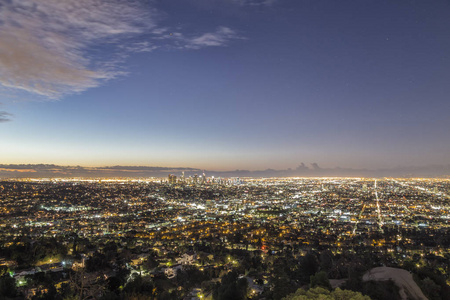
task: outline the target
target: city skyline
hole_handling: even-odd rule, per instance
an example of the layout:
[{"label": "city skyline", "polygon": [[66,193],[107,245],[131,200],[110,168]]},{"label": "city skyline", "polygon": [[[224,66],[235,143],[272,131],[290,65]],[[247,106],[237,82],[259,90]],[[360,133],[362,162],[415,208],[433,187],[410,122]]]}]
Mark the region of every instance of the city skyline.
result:
[{"label": "city skyline", "polygon": [[101,3],[91,0],[82,1],[8,1],[0,9],[0,164],[49,164],[94,167],[122,165],[135,166],[187,167],[222,171],[237,170],[294,169],[302,162],[316,162],[325,168],[369,169],[373,170],[450,164],[449,80],[450,76],[449,3],[444,1],[396,3],[389,1],[358,2],[262,0],[112,1]]},{"label": "city skyline", "polygon": [[65,166],[50,164],[0,164],[0,178],[84,178],[88,179],[97,178],[120,178],[124,179],[143,178],[159,178],[165,179],[173,177],[174,181],[181,178],[197,177],[204,178],[230,178],[234,177],[251,178],[289,178],[340,177],[365,178],[391,178],[395,177],[408,178],[448,178],[450,173],[450,165],[408,166],[397,166],[389,168],[369,169],[360,169],[344,168],[340,167],[332,168],[321,166],[316,163],[300,163],[295,167],[284,169],[275,169],[269,168],[257,170],[236,169],[232,170],[203,169],[190,167],[169,167],[147,166],[102,166],[98,167],[86,166]]}]

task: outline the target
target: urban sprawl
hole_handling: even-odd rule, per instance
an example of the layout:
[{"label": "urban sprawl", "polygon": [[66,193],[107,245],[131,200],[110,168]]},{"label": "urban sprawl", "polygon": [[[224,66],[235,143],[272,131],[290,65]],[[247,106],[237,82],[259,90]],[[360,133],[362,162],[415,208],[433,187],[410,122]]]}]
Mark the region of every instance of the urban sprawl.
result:
[{"label": "urban sprawl", "polygon": [[[447,299],[450,295],[450,233],[450,179],[360,178],[219,178],[178,174],[162,178],[139,178],[88,179],[72,178],[48,179],[0,179],[0,299],[339,299]],[[314,294],[321,296],[330,298],[314,298]]]}]

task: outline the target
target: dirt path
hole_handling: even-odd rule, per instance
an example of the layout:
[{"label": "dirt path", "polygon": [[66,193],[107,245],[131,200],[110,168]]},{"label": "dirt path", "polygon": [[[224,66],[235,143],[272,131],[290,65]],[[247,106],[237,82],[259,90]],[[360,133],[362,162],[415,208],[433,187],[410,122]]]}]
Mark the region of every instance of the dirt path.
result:
[{"label": "dirt path", "polygon": [[408,298],[407,295],[411,295],[414,299],[421,300],[428,300],[414,280],[411,273],[403,269],[394,268],[388,267],[378,267],[372,269],[363,275],[363,281],[378,280],[387,280],[392,279],[396,285],[400,288],[400,294],[401,298],[405,300]]}]

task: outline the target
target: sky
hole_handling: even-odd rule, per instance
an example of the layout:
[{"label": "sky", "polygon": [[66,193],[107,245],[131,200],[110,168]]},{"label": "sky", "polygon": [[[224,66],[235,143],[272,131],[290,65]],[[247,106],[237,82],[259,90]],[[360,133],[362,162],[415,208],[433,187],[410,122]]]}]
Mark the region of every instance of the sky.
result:
[{"label": "sky", "polygon": [[430,1],[334,0],[197,0],[0,0],[0,164],[39,163],[90,166],[126,165],[131,166],[192,167],[218,170],[282,168],[294,168],[303,162],[328,167],[363,168],[386,168],[394,166],[450,165],[450,2],[442,0]]}]

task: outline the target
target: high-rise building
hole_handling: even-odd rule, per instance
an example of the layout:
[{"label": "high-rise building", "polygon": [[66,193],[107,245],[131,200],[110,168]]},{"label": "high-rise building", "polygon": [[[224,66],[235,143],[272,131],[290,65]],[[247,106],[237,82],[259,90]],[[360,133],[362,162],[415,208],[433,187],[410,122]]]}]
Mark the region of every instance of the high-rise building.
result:
[{"label": "high-rise building", "polygon": [[169,174],[168,177],[168,182],[171,184],[176,184],[177,180],[177,176],[172,174]]}]

